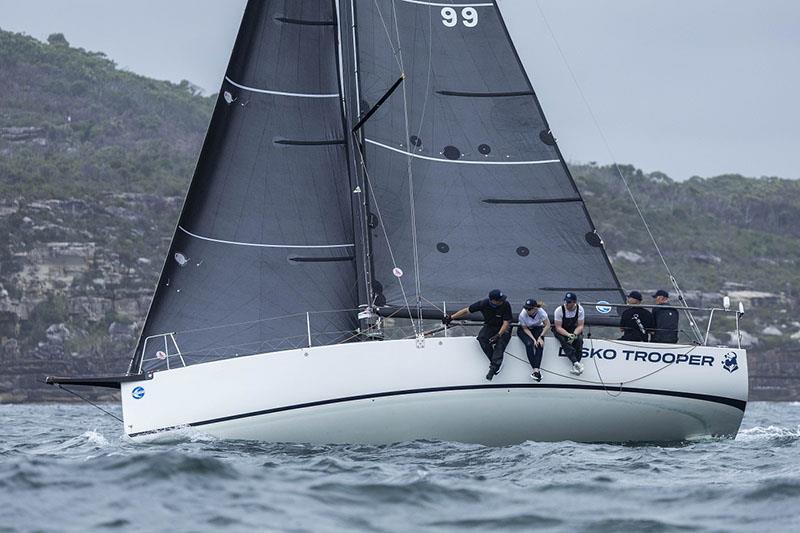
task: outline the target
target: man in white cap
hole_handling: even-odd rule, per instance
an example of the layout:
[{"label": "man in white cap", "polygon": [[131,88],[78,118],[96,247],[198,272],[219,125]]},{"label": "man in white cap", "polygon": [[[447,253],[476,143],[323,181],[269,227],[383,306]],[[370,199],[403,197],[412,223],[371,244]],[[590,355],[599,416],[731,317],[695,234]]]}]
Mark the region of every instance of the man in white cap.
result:
[{"label": "man in white cap", "polygon": [[564,304],[555,309],[554,318],[554,334],[560,343],[565,356],[572,362],[571,373],[578,375],[583,374],[584,368],[581,362],[583,338],[582,333],[584,328],[585,314],[583,307],[577,303],[577,296],[572,292],[566,292],[564,299]]}]

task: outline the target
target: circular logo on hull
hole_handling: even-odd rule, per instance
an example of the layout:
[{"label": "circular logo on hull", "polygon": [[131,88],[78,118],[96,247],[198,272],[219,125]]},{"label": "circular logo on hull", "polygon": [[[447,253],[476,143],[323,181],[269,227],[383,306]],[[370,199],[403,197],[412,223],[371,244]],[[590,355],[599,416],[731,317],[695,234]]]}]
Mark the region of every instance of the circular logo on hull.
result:
[{"label": "circular logo on hull", "polygon": [[600,305],[603,304],[609,304],[609,302],[605,301],[599,301],[597,306],[596,307],[597,312],[598,312],[602,314],[608,314],[612,311],[611,307],[604,305]]},{"label": "circular logo on hull", "polygon": [[143,398],[145,394],[145,389],[140,386],[136,386],[132,391],[132,397],[137,400]]}]

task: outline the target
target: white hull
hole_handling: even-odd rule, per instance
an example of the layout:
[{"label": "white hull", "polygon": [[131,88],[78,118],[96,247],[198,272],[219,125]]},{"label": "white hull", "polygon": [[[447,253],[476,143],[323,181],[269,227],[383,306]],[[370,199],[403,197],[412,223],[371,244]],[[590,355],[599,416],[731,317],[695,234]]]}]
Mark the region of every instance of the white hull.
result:
[{"label": "white hull", "polygon": [[[154,373],[152,380],[121,384],[126,434],[140,441],[188,431],[229,439],[245,439],[282,442],[337,443],[387,443],[419,439],[436,439],[497,445],[512,444],[528,440],[547,441],[565,440],[622,442],[673,441],[712,435],[736,435],[742,419],[748,391],[746,354],[744,350],[586,340],[583,376],[570,376],[568,359],[558,356],[556,340],[548,338],[543,361],[544,378],[541,383],[532,382],[523,344],[513,336],[501,372],[491,383],[484,378],[489,364],[473,337],[427,339],[421,349],[413,339],[319,347],[243,357]],[[739,368],[730,371],[723,368],[724,354],[735,354]]]}]

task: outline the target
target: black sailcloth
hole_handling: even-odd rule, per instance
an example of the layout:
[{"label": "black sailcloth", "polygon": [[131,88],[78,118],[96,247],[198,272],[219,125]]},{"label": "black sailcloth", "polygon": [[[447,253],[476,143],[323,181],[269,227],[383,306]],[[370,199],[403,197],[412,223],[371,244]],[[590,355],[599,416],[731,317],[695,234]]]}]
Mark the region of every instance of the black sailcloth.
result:
[{"label": "black sailcloth", "polygon": [[356,326],[353,309],[357,308],[356,271],[348,156],[340,95],[336,9],[333,0],[253,0],[249,1],[201,155],[130,370],[162,368],[306,345],[310,333],[312,344],[328,344],[345,340]]},{"label": "black sailcloth", "polygon": [[[452,311],[482,297],[493,287],[504,289],[517,309],[527,297],[541,298],[555,308],[567,290],[575,291],[583,301],[620,302],[623,296],[602,244],[560,152],[494,2],[431,2],[412,0],[355,0],[359,66],[359,83],[362,111],[375,103],[403,72],[406,83],[363,125],[364,149],[370,187],[374,276],[389,308],[416,307],[418,296],[423,309],[443,306]],[[600,308],[613,317],[617,311]]]}]

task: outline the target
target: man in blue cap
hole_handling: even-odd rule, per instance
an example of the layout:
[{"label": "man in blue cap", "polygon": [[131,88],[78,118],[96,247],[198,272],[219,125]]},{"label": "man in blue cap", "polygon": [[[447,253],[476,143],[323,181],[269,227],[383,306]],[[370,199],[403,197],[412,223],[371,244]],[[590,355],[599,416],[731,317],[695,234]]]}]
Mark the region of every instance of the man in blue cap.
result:
[{"label": "man in blue cap", "polygon": [[558,340],[565,355],[572,363],[571,373],[578,375],[582,374],[584,368],[581,362],[583,338],[582,333],[584,328],[585,314],[583,307],[577,303],[577,295],[572,292],[566,292],[564,299],[564,304],[555,309],[554,318],[554,335]]},{"label": "man in blue cap", "polygon": [[623,333],[621,340],[640,342],[648,342],[650,333],[654,327],[653,315],[646,309],[640,306],[642,302],[642,294],[638,291],[633,290],[627,296],[627,303],[630,307],[626,308],[621,317],[620,324],[620,328]]},{"label": "man in blue cap", "polygon": [[654,330],[650,341],[656,343],[677,344],[678,340],[679,320],[678,311],[669,305],[669,293],[664,290],[658,290],[653,296],[658,307],[653,308]]},{"label": "man in blue cap", "polygon": [[491,381],[495,375],[499,373],[503,361],[505,349],[510,339],[512,315],[511,306],[506,300],[506,295],[497,288],[489,292],[488,297],[458,311],[452,315],[445,315],[442,320],[443,324],[449,325],[451,321],[465,317],[472,313],[480,312],[483,316],[484,324],[479,333],[477,339],[490,364],[486,379]]}]

